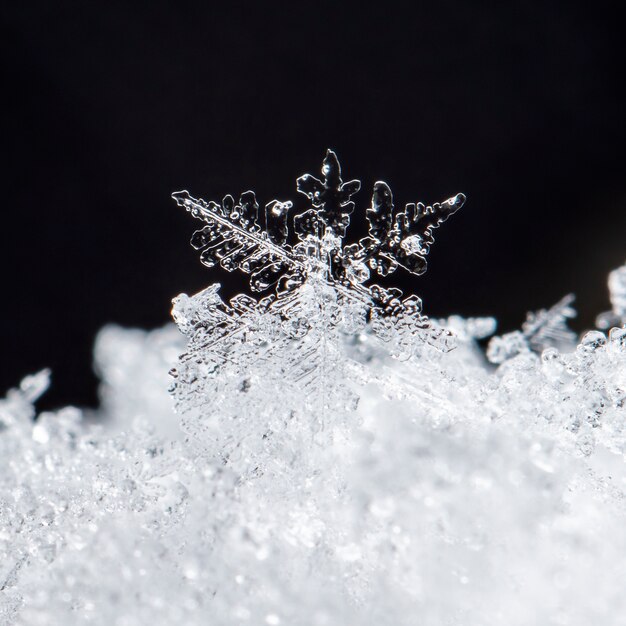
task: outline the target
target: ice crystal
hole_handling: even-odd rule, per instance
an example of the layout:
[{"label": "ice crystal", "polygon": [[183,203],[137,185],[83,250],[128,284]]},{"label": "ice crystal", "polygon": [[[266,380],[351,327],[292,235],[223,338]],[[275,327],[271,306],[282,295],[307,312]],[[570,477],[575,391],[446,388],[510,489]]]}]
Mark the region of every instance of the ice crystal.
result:
[{"label": "ice crystal", "polygon": [[[493,339],[490,365],[478,342],[496,330],[493,318],[426,320],[411,297],[384,303],[357,265],[390,272],[395,263],[421,271],[431,237],[429,228],[402,230],[387,218],[370,220],[372,245],[342,246],[356,183],[342,183],[331,155],[323,179],[299,179],[313,206],[297,217],[299,243],[289,244],[283,203],[269,203],[270,224],[261,224],[251,195],[215,206],[193,201],[215,236],[213,252],[201,254],[234,269],[250,260],[270,294],[259,299],[243,294],[225,304],[216,285],[174,301],[174,317],[183,333],[177,336],[174,325],[150,333],[107,326],[98,337],[94,359],[102,381],[102,406],[96,413],[71,407],[37,415],[34,404],[50,383],[48,370],[27,378],[0,403],[0,625],[40,626],[240,625],[479,626],[547,624],[622,626],[626,610],[626,329],[622,322],[607,332],[588,331],[577,344],[564,324],[573,313],[570,296],[551,309],[530,315],[514,340]],[[390,216],[391,197],[378,183],[370,211]],[[180,351],[173,391],[180,416],[175,417],[165,389],[167,373]],[[622,316],[619,271],[609,279],[615,316]],[[414,209],[399,215],[425,215],[432,226],[440,209]],[[455,350],[443,349],[453,331]],[[384,243],[393,229],[401,241]],[[181,432],[171,427],[180,418]]]},{"label": "ice crystal", "polygon": [[169,324],[163,328],[148,332],[136,329],[124,329],[111,325],[104,327],[97,336],[94,349],[94,367],[103,382],[100,388],[101,413],[106,416],[107,426],[121,428],[135,420],[141,419],[164,435],[174,437],[179,433],[178,422],[168,395],[170,380],[168,373],[185,347],[184,337],[178,332],[174,324]]},{"label": "ice crystal", "polygon": [[433,326],[421,312],[421,300],[415,296],[402,297],[401,290],[368,284],[371,270],[384,277],[401,267],[417,275],[426,271],[426,258],[433,241],[432,231],[461,207],[465,199],[462,194],[432,206],[411,203],[395,214],[392,193],[386,183],[377,181],[366,216],[369,224],[369,236],[352,245],[342,245],[354,206],[350,198],[361,188],[358,179],[343,183],[338,158],[329,149],[323,162],[321,180],[307,173],[297,180],[297,190],[308,198],[311,207],[293,217],[298,243],[288,244],[288,213],[294,203],[273,200],[265,206],[264,230],[259,223],[259,206],[253,191],[243,192],[237,204],[229,194],[219,203],[194,199],[185,191],[172,194],[178,203],[207,224],[193,235],[191,244],[201,252],[201,262],[210,267],[218,264],[227,271],[240,270],[250,275],[251,290],[258,292],[275,288],[275,293],[260,299],[243,294],[223,303],[217,283],[191,298],[184,294],[174,300],[173,317],[189,340],[188,349],[172,373],[176,380],[174,391],[181,413],[198,407],[206,414],[241,413],[242,402],[271,409],[275,419],[285,412],[310,411],[320,430],[324,429],[326,412],[356,406],[358,398],[349,388],[351,360],[346,349],[346,338],[364,332],[367,326],[399,355],[410,356],[426,341],[448,349],[450,332]]},{"label": "ice crystal", "polygon": [[575,298],[573,294],[569,294],[547,310],[543,309],[537,312],[528,313],[527,318],[522,327],[521,331],[514,331],[501,336],[492,338],[488,347],[487,356],[490,361],[498,364],[518,354],[532,350],[539,353],[546,347],[571,348],[575,345],[576,336],[567,326],[567,320],[573,318],[577,312],[571,306]]},{"label": "ice crystal", "polygon": [[599,315],[596,323],[599,329],[607,330],[612,327],[626,324],[626,264],[621,267],[611,272],[609,276],[609,287],[612,310]]},{"label": "ice crystal", "polygon": [[329,149],[322,165],[322,180],[306,173],[297,180],[297,190],[309,199],[311,208],[294,216],[293,222],[298,241],[294,246],[288,243],[289,210],[294,206],[291,201],[272,200],[265,205],[265,229],[259,223],[259,206],[254,193],[250,191],[241,194],[238,204],[231,195],[226,195],[220,204],[193,198],[186,190],[172,194],[177,203],[207,225],[195,232],[191,241],[193,247],[201,251],[201,261],[210,268],[217,264],[227,271],[239,270],[250,275],[251,290],[261,292],[275,287],[279,299],[306,283],[328,285],[343,296],[368,308],[380,307],[386,313],[408,307],[412,312],[418,303],[414,297],[402,302],[399,290],[388,290],[376,285],[364,287],[372,270],[382,277],[392,273],[400,266],[417,275],[426,272],[426,257],[434,240],[432,231],[464,205],[465,197],[461,194],[432,206],[410,203],[395,214],[392,193],[387,184],[379,181],[375,185],[370,206],[366,212],[370,235],[355,244],[343,246],[343,240],[355,205],[350,199],[360,188],[360,180],[343,183],[339,162],[334,152]]}]

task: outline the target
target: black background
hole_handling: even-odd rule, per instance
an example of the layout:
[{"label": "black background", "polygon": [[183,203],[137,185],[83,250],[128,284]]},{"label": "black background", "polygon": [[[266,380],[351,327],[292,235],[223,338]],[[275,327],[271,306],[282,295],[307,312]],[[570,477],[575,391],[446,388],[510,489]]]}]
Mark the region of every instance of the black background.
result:
[{"label": "black background", "polygon": [[437,232],[427,275],[413,280],[397,275],[400,285],[423,296],[427,314],[496,315],[502,332],[519,326],[527,310],[549,306],[570,290],[578,294],[578,331],[591,326],[596,313],[607,308],[606,273],[626,260],[626,193],[624,153],[624,36],[617,3],[533,2],[476,3],[465,0],[376,5],[335,3],[150,3],[108,2],[13,3],[2,14],[5,103],[2,271],[2,390],[44,365],[54,368],[54,384],[46,405],[95,403],[96,382],[90,366],[94,333],[107,322],[152,328],[168,321],[171,298],[180,292],[192,293],[219,279],[228,293],[239,286],[230,274],[203,268],[187,240],[197,224],[171,201],[170,193],[183,187],[208,199],[253,188],[261,201],[294,198],[296,176],[317,171],[327,146],[337,150],[347,179],[360,178],[363,184],[352,220],[357,235],[374,180],[385,179],[393,189],[397,205],[416,200],[432,203],[462,190],[469,198],[467,205]]}]

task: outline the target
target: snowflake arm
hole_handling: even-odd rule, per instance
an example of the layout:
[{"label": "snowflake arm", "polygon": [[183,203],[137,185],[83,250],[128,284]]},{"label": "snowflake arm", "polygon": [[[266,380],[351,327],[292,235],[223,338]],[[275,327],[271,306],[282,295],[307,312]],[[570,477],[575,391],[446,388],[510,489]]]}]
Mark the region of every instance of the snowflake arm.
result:
[{"label": "snowflake arm", "polygon": [[358,179],[343,183],[341,176],[341,169],[337,156],[332,150],[328,150],[322,166],[322,181],[308,173],[297,179],[297,190],[309,198],[314,208],[295,219],[296,231],[301,238],[311,235],[321,236],[320,227],[327,227],[340,237],[344,237],[349,223],[350,215],[354,209],[354,203],[350,199],[352,195],[359,191],[361,184]]},{"label": "snowflake arm", "polygon": [[396,213],[394,221],[393,214],[394,206],[392,192],[386,183],[380,181],[375,184],[371,204],[366,213],[369,224],[370,236],[361,240],[358,246],[349,247],[348,253],[356,261],[365,262],[380,275],[385,276],[393,272],[400,266],[414,274],[420,275],[426,272],[427,266],[426,258],[434,241],[433,230],[439,226],[462,207],[466,199],[464,194],[458,194],[441,203],[436,203],[431,206],[426,206],[422,203],[407,203],[403,212]]},{"label": "snowflake arm", "polygon": [[258,206],[253,192],[246,192],[241,196],[239,204],[235,205],[232,196],[226,196],[221,205],[194,198],[186,190],[177,192],[171,195],[179,206],[186,208],[193,216],[206,222],[206,226],[194,233],[191,243],[194,248],[201,251],[201,262],[210,268],[217,264],[228,271],[238,269],[250,275],[250,283],[253,291],[263,291],[276,284],[285,273],[297,273],[303,269],[303,264],[292,256],[290,246],[286,245],[287,231],[287,212],[293,203],[274,200],[266,205],[266,232],[261,232],[258,223]]}]

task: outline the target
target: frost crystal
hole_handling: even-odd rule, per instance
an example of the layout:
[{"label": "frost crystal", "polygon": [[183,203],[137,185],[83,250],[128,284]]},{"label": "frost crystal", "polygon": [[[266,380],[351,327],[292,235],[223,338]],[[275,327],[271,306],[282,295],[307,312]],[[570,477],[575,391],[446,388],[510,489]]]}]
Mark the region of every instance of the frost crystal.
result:
[{"label": "frost crystal", "polygon": [[[341,169],[335,153],[329,150],[322,165],[322,180],[306,173],[297,180],[297,190],[309,199],[312,208],[296,215],[293,220],[298,241],[294,246],[288,244],[288,213],[294,203],[273,200],[265,205],[265,230],[259,225],[259,207],[254,192],[248,191],[242,194],[237,205],[231,195],[225,196],[221,204],[195,199],[186,191],[174,193],[173,198],[195,217],[206,222],[206,226],[194,233],[191,244],[201,252],[201,261],[210,268],[217,264],[228,271],[240,270],[250,275],[250,284],[253,291],[260,292],[276,287],[278,300],[306,283],[329,286],[350,301],[386,312],[415,307],[415,299],[411,298],[402,305],[399,290],[386,290],[379,286],[363,286],[370,278],[371,269],[382,277],[392,273],[400,266],[417,275],[426,272],[426,257],[434,240],[432,231],[463,205],[465,198],[462,194],[432,206],[410,203],[400,212],[395,213],[391,191],[384,181],[375,184],[370,207],[366,211],[370,236],[360,240],[358,244],[343,246],[343,241],[355,205],[350,199],[360,188],[360,181],[354,180],[344,183],[341,177]],[[274,297],[269,301],[261,301],[261,305],[269,305]]]},{"label": "frost crystal", "polygon": [[626,324],[626,264],[610,273],[609,278],[609,288],[612,307],[612,311],[606,312],[599,315],[596,322],[598,328],[606,330],[612,327]]},{"label": "frost crystal", "polygon": [[224,413],[227,405],[236,412],[250,402],[268,409],[277,401],[275,389],[281,389],[280,406],[272,408],[273,416],[300,408],[311,413],[322,430],[328,409],[356,407],[357,398],[347,384],[353,376],[345,338],[365,332],[367,325],[379,339],[390,344],[394,352],[408,356],[417,352],[425,341],[448,349],[450,333],[434,326],[421,313],[421,300],[414,295],[403,299],[400,290],[368,283],[372,271],[383,277],[401,267],[417,275],[426,271],[426,257],[434,240],[431,232],[464,204],[463,194],[432,206],[411,203],[395,214],[391,191],[385,182],[377,182],[366,215],[369,225],[369,236],[352,245],[342,245],[354,206],[350,198],[361,188],[358,179],[343,183],[337,155],[329,150],[323,162],[321,180],[307,173],[297,180],[297,190],[308,198],[311,207],[293,217],[298,243],[288,244],[288,213],[294,203],[273,200],[265,206],[264,230],[259,223],[259,206],[252,191],[243,192],[237,204],[232,196],[226,196],[220,204],[196,199],[184,191],[172,194],[178,203],[207,224],[193,235],[191,244],[201,252],[201,262],[210,267],[218,264],[229,272],[237,269],[250,275],[251,289],[256,292],[274,289],[275,293],[260,299],[241,294],[226,304],[219,298],[219,283],[190,298],[183,294],[174,301],[173,317],[190,342],[178,368],[171,372],[176,380],[174,391],[181,413],[199,407],[206,413]]},{"label": "frost crystal", "polygon": [[[624,625],[626,564],[626,332],[623,302],[623,268],[611,274],[610,287],[616,325],[606,333],[592,329],[577,342],[565,324],[574,313],[569,295],[549,310],[530,315],[520,331],[491,340],[487,357],[476,341],[494,333],[493,318],[426,320],[417,299],[369,285],[370,272],[385,274],[400,266],[421,273],[434,228],[459,202],[410,207],[394,216],[389,188],[378,182],[369,210],[370,236],[357,244],[343,245],[357,182],[342,183],[334,154],[328,154],[321,180],[303,176],[298,184],[312,205],[295,217],[297,243],[289,244],[287,202],[268,202],[263,221],[251,193],[213,205],[177,193],[179,201],[207,224],[194,238],[205,262],[250,273],[252,288],[271,293],[257,299],[243,294],[225,304],[216,284],[191,297],[182,294],[174,302],[174,316],[183,335],[172,325],[152,332],[106,327],[97,338],[94,366],[102,379],[100,410],[92,412],[71,408],[37,414],[34,404],[50,383],[48,370],[27,378],[0,402],[0,626],[282,625],[433,626]],[[173,385],[178,417],[166,392],[168,373],[180,352]]]},{"label": "frost crystal", "polygon": [[487,356],[490,361],[498,364],[518,354],[532,350],[540,353],[543,349],[551,346],[561,348],[574,348],[576,336],[567,326],[567,320],[574,317],[577,313],[571,306],[575,298],[571,293],[562,299],[548,310],[543,309],[537,312],[529,313],[520,331],[514,331],[501,336],[492,338],[487,349]]}]

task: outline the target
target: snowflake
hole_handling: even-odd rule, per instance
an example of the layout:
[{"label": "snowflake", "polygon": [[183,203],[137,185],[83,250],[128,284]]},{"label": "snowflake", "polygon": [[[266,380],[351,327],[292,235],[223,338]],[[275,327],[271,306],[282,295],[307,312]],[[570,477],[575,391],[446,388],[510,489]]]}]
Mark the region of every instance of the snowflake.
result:
[{"label": "snowflake", "polygon": [[[194,233],[190,244],[201,252],[201,262],[210,268],[218,264],[227,271],[239,270],[250,275],[251,290],[261,292],[275,287],[279,298],[303,285],[306,281],[322,282],[349,298],[372,307],[382,307],[387,314],[402,308],[400,290],[383,288],[377,285],[364,286],[373,271],[382,277],[391,274],[400,266],[414,274],[423,274],[427,267],[426,257],[434,240],[432,231],[464,205],[465,195],[459,194],[441,203],[426,207],[421,203],[407,203],[403,211],[395,213],[391,190],[387,184],[379,181],[375,184],[371,204],[366,213],[369,226],[369,236],[352,245],[342,246],[354,204],[350,199],[360,188],[360,180],[343,183],[337,155],[329,149],[322,165],[322,180],[306,173],[297,180],[297,190],[309,199],[312,208],[293,217],[298,244],[288,245],[288,212],[294,206],[291,201],[272,200],[265,205],[265,231],[259,223],[259,206],[253,191],[245,191],[236,204],[232,195],[225,196],[220,204],[193,198],[187,191],[175,192],[172,197],[196,218],[205,221],[207,225]],[[416,301],[411,297],[403,305],[413,308]]]},{"label": "snowflake", "polygon": [[515,331],[491,338],[487,351],[487,357],[492,363],[499,364],[521,353],[532,351],[539,353],[546,348],[550,347],[565,348],[573,348],[575,344],[576,334],[567,327],[567,320],[575,317],[576,313],[572,306],[575,298],[573,294],[568,294],[550,308],[528,313],[527,318],[520,331]]},{"label": "snowflake", "polygon": [[[202,264],[249,273],[252,292],[274,292],[259,299],[241,293],[226,304],[219,295],[219,283],[190,298],[184,293],[174,301],[173,317],[189,340],[188,349],[172,373],[176,380],[173,390],[181,408],[206,407],[210,396],[211,412],[224,411],[226,401],[238,405],[240,393],[279,386],[306,411],[313,410],[322,428],[325,412],[336,406],[356,406],[356,399],[345,383],[350,362],[346,357],[345,337],[368,331],[395,348],[398,357],[416,354],[421,343],[433,344],[444,350],[450,349],[450,332],[435,326],[421,312],[421,300],[413,295],[403,298],[401,290],[370,283],[372,273],[385,277],[401,267],[416,275],[425,273],[434,230],[462,206],[466,198],[461,194],[432,206],[410,203],[395,214],[391,190],[385,182],[376,182],[367,215],[369,235],[355,244],[342,245],[355,206],[350,198],[361,188],[358,179],[343,183],[337,155],[329,149],[323,162],[321,180],[307,173],[297,180],[297,190],[309,199],[310,208],[293,216],[296,244],[289,244],[288,219],[292,201],[272,200],[265,205],[263,229],[255,193],[246,190],[237,202],[228,194],[220,204],[193,198],[186,190],[172,194],[178,204],[207,224],[193,234],[191,245],[200,251]],[[258,397],[256,403],[268,406]]]}]

